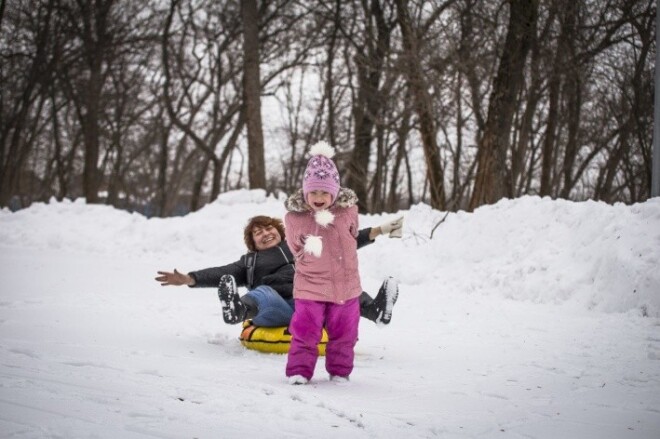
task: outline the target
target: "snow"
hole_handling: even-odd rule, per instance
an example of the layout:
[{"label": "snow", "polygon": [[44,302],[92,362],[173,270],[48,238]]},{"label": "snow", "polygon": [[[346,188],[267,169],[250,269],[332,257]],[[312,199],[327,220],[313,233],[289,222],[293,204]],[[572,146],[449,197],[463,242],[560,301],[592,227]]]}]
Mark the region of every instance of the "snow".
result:
[{"label": "snow", "polygon": [[154,219],[80,201],[41,203],[15,213],[0,210],[0,436],[8,438],[235,438],[242,437],[387,438],[660,438],[660,198],[631,206],[525,197],[466,212],[452,213],[429,235],[445,214],[422,204],[394,214],[360,216],[361,226],[373,226],[405,214],[403,239],[382,238],[359,253],[363,287],[373,294],[388,274],[400,280],[400,292],[390,325],[380,327],[362,319],[355,368],[349,383],[330,382],[320,359],[313,380],[305,386],[290,386],[284,376],[285,356],[264,354],[244,349],[238,342],[239,327],[224,324],[215,290],[160,286],[154,279],[157,269],[188,271],[232,262],[245,252],[241,231],[251,215],[284,215],[284,195],[276,198],[259,191],[236,191],[221,195],[214,203],[182,218]]}]

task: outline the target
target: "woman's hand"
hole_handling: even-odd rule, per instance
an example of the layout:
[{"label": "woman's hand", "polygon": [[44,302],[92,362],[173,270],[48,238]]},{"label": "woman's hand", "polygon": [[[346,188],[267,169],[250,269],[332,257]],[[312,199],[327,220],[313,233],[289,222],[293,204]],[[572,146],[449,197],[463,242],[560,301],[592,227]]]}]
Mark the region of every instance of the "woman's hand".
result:
[{"label": "woman's hand", "polygon": [[389,234],[390,238],[402,238],[402,229],[403,225],[404,217],[400,217],[396,219],[385,223],[384,223],[379,226],[372,228],[369,238],[373,241],[375,238],[381,234]]},{"label": "woman's hand", "polygon": [[178,286],[182,285],[195,286],[195,280],[190,276],[186,274],[181,273],[174,269],[174,272],[159,271],[157,272],[160,276],[156,277],[155,280],[161,283],[162,286],[166,286],[171,285]]}]

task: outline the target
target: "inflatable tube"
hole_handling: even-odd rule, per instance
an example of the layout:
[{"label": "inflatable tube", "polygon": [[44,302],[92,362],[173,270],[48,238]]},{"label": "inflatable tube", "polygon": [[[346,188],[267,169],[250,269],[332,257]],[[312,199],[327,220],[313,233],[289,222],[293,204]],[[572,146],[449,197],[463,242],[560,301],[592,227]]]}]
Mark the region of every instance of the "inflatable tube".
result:
[{"label": "inflatable tube", "polygon": [[[252,325],[251,321],[244,321],[242,331],[239,337],[241,344],[247,348],[266,353],[271,353],[284,354],[288,353],[292,336],[288,330],[288,327],[260,327]],[[322,335],[322,339],[318,346],[320,356],[325,355],[325,350],[328,339],[328,336],[324,328]]]}]

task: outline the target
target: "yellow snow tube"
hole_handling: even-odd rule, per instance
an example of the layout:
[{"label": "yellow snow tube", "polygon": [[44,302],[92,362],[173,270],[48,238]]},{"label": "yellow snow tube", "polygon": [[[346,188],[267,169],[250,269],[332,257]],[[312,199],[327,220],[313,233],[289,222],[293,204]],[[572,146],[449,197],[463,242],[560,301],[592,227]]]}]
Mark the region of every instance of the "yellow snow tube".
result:
[{"label": "yellow snow tube", "polygon": [[[285,354],[288,353],[292,336],[288,330],[288,327],[259,327],[252,324],[250,320],[243,321],[243,328],[239,338],[241,344],[247,348],[262,352],[269,353]],[[325,350],[328,339],[328,335],[323,328],[322,339],[318,346],[320,356],[325,354]]]}]

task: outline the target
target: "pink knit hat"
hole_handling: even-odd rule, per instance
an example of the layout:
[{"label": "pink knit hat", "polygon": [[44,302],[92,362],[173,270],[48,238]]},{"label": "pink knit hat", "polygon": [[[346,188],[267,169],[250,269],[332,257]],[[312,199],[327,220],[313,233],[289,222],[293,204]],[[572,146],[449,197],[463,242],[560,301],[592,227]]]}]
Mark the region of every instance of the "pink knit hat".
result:
[{"label": "pink knit hat", "polygon": [[321,141],[311,146],[310,151],[311,157],[308,162],[303,179],[303,192],[306,201],[309,192],[316,190],[321,190],[330,193],[332,197],[333,204],[340,189],[340,180],[338,171],[336,166],[332,159],[334,155],[334,150],[327,142]]}]

